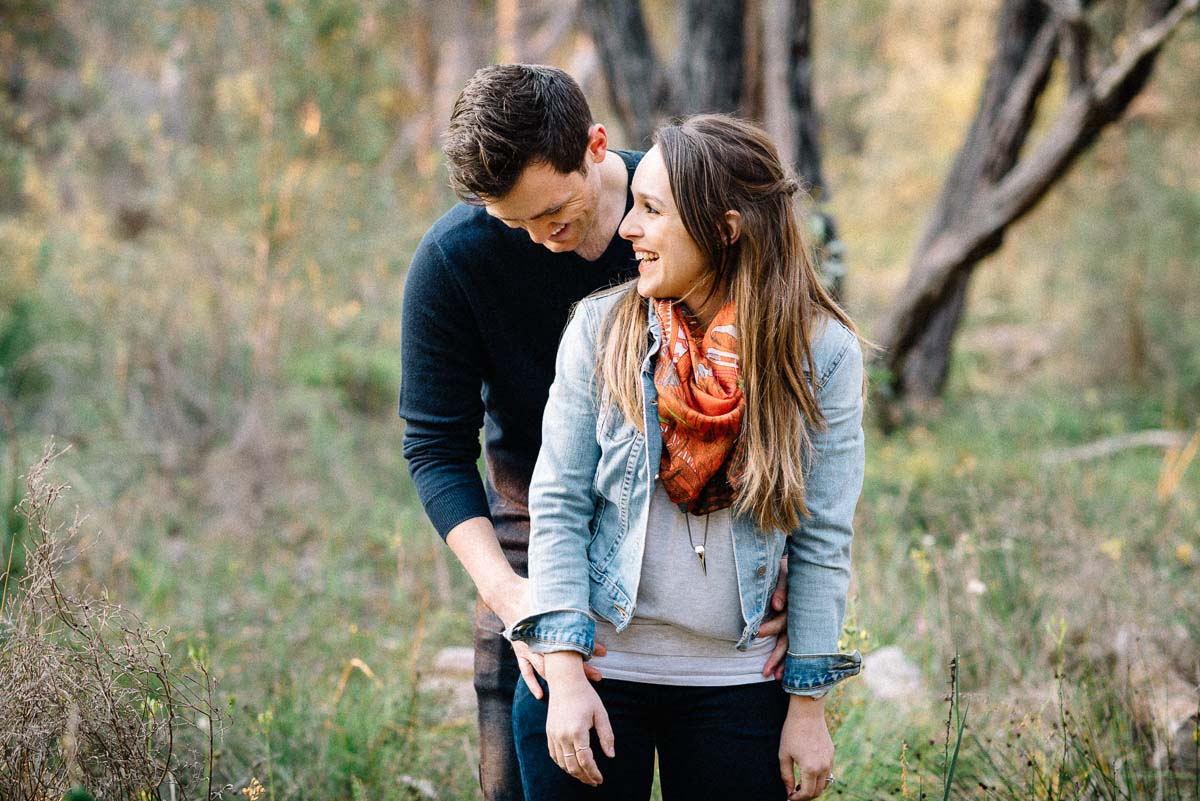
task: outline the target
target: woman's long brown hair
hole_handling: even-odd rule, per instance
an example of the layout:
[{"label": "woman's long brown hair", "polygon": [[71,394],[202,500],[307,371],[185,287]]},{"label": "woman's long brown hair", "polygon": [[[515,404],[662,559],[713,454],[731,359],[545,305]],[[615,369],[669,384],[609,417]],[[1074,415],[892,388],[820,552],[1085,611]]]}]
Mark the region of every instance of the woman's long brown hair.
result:
[{"label": "woman's long brown hair", "polygon": [[[772,140],[753,124],[725,115],[703,113],[659,129],[654,138],[666,165],[673,198],[686,230],[706,258],[712,276],[708,287],[727,289],[735,304],[741,374],[746,404],[741,431],[745,466],[734,508],[738,513],[751,515],[762,530],[794,530],[806,513],[804,460],[812,446],[809,431],[826,425],[812,386],[803,372],[816,376],[811,340],[816,324],[831,317],[856,332],[853,323],[823,287],[813,265],[798,222],[793,197],[800,185],[781,163]],[[609,318],[600,358],[600,374],[603,385],[626,418],[643,427],[641,367],[647,353],[648,303],[636,293],[636,282],[631,282]],[[740,213],[740,233],[733,243],[725,220],[728,209]]]}]

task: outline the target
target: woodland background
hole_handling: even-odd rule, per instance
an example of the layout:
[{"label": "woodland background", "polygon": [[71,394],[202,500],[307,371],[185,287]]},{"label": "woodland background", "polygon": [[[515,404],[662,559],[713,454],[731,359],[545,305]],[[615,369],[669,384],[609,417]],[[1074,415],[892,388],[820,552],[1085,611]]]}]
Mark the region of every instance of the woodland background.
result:
[{"label": "woodland background", "polygon": [[[866,487],[856,520],[855,575],[844,645],[865,651],[869,669],[830,700],[838,750],[833,798],[1200,798],[1196,764],[1200,666],[1200,110],[1200,31],[1193,3],[877,0],[849,3],[749,0],[743,3],[318,0],[243,2],[3,0],[0,7],[0,494],[8,511],[28,494],[25,478],[53,437],[52,478],[71,487],[41,522],[87,517],[63,547],[57,582],[83,597],[106,597],[146,620],[181,677],[204,665],[216,683],[207,707],[172,711],[174,759],[200,766],[146,791],[205,793],[211,741],[213,789],[232,799],[477,799],[472,695],[453,648],[470,645],[471,585],[424,518],[400,454],[398,325],[405,270],[419,236],[452,202],[436,141],[456,92],[477,66],[506,59],[553,63],[575,74],[617,146],[641,147],[657,116],[713,105],[758,117],[775,132],[838,234],[823,256],[846,267],[841,295],[866,336],[887,347],[874,360]],[[42,747],[44,787],[81,785],[99,797],[138,797],[136,789],[102,791],[88,764],[87,698],[67,689],[18,705],[19,665],[3,663],[0,698],[0,798],[58,797],[18,793],[30,748]],[[7,511],[0,531],[7,603],[0,606],[0,643],[11,649],[41,527]],[[1164,19],[1172,26],[1104,109],[1082,105]],[[73,721],[82,752],[52,726],[37,745],[26,737],[36,716]],[[161,685],[141,685],[135,716],[163,722]],[[1057,168],[1041,146],[1076,131]],[[165,760],[162,726],[150,729],[147,760]],[[1014,193],[1037,176],[1049,178],[1031,204]],[[52,615],[31,630],[63,640]]]}]

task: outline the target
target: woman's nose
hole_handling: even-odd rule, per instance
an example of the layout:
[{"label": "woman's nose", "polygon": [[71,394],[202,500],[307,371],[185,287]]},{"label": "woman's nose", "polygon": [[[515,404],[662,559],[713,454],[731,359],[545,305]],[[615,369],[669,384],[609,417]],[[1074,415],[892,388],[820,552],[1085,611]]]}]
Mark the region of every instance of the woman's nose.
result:
[{"label": "woman's nose", "polygon": [[640,235],[640,228],[637,224],[635,217],[636,213],[636,208],[630,210],[623,219],[617,231],[621,237],[627,239],[633,239]]}]

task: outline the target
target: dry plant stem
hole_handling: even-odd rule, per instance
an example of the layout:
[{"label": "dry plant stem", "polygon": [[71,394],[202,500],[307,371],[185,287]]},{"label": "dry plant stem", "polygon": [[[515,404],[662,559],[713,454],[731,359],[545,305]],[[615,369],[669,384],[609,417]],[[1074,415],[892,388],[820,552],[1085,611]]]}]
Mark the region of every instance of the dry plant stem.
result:
[{"label": "dry plant stem", "polygon": [[6,605],[8,592],[9,582],[11,574],[12,560],[17,538],[14,533],[10,540],[10,544],[6,567],[4,574],[4,579],[3,588],[0,592],[0,617],[2,617]]},{"label": "dry plant stem", "polygon": [[[6,801],[32,801],[62,796],[70,786],[82,785],[98,798],[161,798],[162,784],[170,782],[170,797],[187,797],[190,776],[199,779],[202,763],[179,751],[177,716],[188,711],[214,720],[207,669],[200,668],[206,684],[201,689],[193,677],[171,670],[164,629],[151,629],[132,613],[107,599],[71,595],[60,579],[67,545],[80,528],[78,515],[69,527],[53,523],[53,507],[67,487],[46,479],[52,460],[63,452],[50,447],[26,475],[26,494],[18,508],[28,523],[27,568],[3,610],[5,648],[0,653],[0,775],[4,776]],[[208,760],[210,789],[213,740],[210,735]]]},{"label": "dry plant stem", "polygon": [[[0,421],[4,426],[10,454],[10,491],[5,501],[6,505],[18,496],[19,480],[20,459],[17,434],[13,417],[10,409],[4,401],[0,398]],[[3,589],[0,593],[0,615],[3,614],[7,598],[13,557],[16,541],[15,532],[11,532],[10,544],[4,576]],[[10,510],[4,508],[3,512],[6,517]]]}]

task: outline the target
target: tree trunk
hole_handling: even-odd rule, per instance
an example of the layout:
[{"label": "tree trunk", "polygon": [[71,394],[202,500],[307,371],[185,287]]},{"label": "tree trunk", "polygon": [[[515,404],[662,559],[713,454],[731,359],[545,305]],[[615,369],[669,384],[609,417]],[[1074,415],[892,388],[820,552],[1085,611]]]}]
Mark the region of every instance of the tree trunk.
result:
[{"label": "tree trunk", "polygon": [[[885,404],[885,423],[895,423],[898,400],[911,401],[934,396],[944,388],[950,346],[959,321],[971,272],[980,260],[1000,247],[1007,228],[1036,205],[1107,126],[1117,119],[1148,82],[1159,50],[1184,19],[1195,12],[1199,0],[1156,0],[1148,9],[1143,29],[1130,36],[1124,50],[1100,73],[1088,76],[1087,37],[1080,35],[1082,15],[1044,21],[1029,41],[1024,62],[1014,74],[1011,70],[1031,15],[1038,13],[1031,0],[1007,0],[1002,13],[1000,39],[979,113],[914,256],[908,282],[883,327],[884,361],[892,375],[890,407]],[[1066,41],[1069,74],[1073,88],[1039,145],[1024,158],[1017,158],[1030,127],[1037,99],[1042,91],[1060,32]],[[1007,84],[1007,95],[995,87]]]},{"label": "tree trunk", "polygon": [[[1056,39],[1055,23],[1044,0],[1007,0],[1001,9],[998,23],[995,54],[989,68],[978,110],[929,219],[914,260],[919,262],[940,233],[961,220],[975,194],[1010,170],[1025,141],[1054,59]],[[965,306],[971,267],[948,286],[943,304],[936,309],[904,365],[896,389],[912,403],[921,403],[940,394],[947,378],[953,339]],[[989,244],[989,253],[1001,247],[1002,235]],[[1013,112],[1011,124],[1003,124],[1005,108]]]},{"label": "tree trunk", "polygon": [[496,41],[496,61],[502,63],[512,63],[522,61],[521,45],[521,9],[519,0],[496,0],[495,7]]},{"label": "tree trunk", "polygon": [[679,37],[682,44],[679,50],[679,107],[685,113],[712,112],[735,112],[739,109],[743,80],[744,16],[742,0],[727,0],[715,3],[705,0],[681,0],[679,8],[680,16]]},{"label": "tree trunk", "polygon": [[810,0],[790,0],[790,18],[786,29],[790,32],[788,43],[787,84],[791,135],[788,155],[798,175],[814,198],[819,201],[825,200],[826,187],[823,178],[819,140],[820,123],[813,96],[812,83],[813,72],[811,42],[812,17]]},{"label": "tree trunk", "polygon": [[596,45],[606,76],[610,102],[624,129],[628,146],[646,148],[661,113],[669,113],[672,103],[669,83],[654,51],[638,0],[593,0],[583,3],[584,23]]}]

